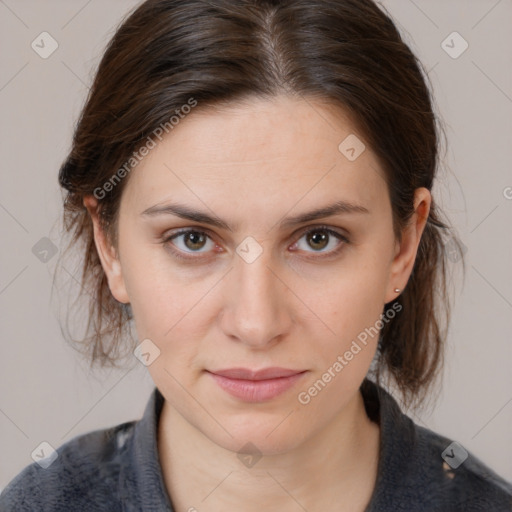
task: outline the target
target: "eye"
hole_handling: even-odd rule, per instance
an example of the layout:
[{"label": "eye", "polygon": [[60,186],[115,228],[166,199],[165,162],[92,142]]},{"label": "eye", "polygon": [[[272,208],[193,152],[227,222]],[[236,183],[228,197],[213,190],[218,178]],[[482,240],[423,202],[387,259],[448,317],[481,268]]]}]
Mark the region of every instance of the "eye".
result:
[{"label": "eye", "polygon": [[[188,229],[182,229],[163,239],[163,243],[168,246],[174,257],[185,260],[194,260],[203,259],[203,256],[193,256],[193,254],[204,255],[214,249],[217,245],[205,231]],[[347,237],[326,226],[317,226],[302,233],[301,238],[290,247],[292,251],[300,250],[311,253],[319,253],[321,257],[325,257],[337,255],[349,241]],[[307,247],[314,249],[311,252]],[[305,244],[301,243],[304,238]]]},{"label": "eye", "polygon": [[216,245],[207,234],[203,231],[186,229],[179,231],[164,239],[164,243],[173,245],[179,250],[171,249],[175,256],[179,258],[188,259],[188,256],[184,256],[179,253],[191,254],[195,253],[202,254],[209,252]]},{"label": "eye", "polygon": [[[292,247],[294,251],[296,248],[309,252],[325,254],[331,256],[339,253],[345,244],[349,243],[347,237],[325,226],[320,226],[307,230],[301,237]],[[301,245],[301,240],[305,239],[305,243]],[[307,250],[312,247],[313,251]]]}]

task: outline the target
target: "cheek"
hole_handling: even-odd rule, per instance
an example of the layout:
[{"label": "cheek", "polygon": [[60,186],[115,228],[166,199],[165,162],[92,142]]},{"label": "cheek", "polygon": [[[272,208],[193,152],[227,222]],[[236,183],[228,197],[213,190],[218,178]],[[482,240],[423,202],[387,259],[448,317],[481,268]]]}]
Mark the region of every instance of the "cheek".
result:
[{"label": "cheek", "polygon": [[[339,356],[343,357],[343,370],[335,373],[346,377],[334,379],[340,384],[347,378],[358,380],[359,373],[365,374],[374,356],[382,326],[381,318],[384,306],[384,298],[386,293],[387,275],[381,259],[380,267],[376,260],[370,265],[360,265],[359,268],[330,281],[328,288],[312,297],[311,302],[314,306],[314,311],[321,320],[320,325],[325,335],[320,335],[321,342],[317,343],[317,348],[323,368],[318,369],[322,373],[332,366]],[[319,320],[311,318],[310,324]]]},{"label": "cheek", "polygon": [[325,410],[331,408],[332,415],[355,394],[362,381],[367,374],[375,354],[382,324],[380,320],[383,309],[380,294],[372,287],[359,287],[350,290],[345,287],[343,292],[338,291],[323,297],[323,308],[326,314],[323,318],[332,331],[325,337],[319,337],[315,349],[315,372],[299,391],[303,394],[297,397],[298,403],[313,417],[325,414]]},{"label": "cheek", "polygon": [[141,250],[136,250],[125,253],[123,260],[123,275],[133,314],[138,340],[149,338],[159,346],[162,354],[172,353],[173,361],[189,360],[195,348],[205,336],[212,309],[212,302],[216,299],[211,291],[218,277],[213,275],[208,278],[195,280],[178,266],[169,262],[165,249],[161,246],[154,246]]},{"label": "cheek", "polygon": [[315,305],[315,312],[331,329],[331,334],[345,340],[356,336],[363,330],[375,324],[383,310],[387,279],[385,271],[374,266],[371,270],[352,271],[348,274],[337,279],[333,279],[323,293],[318,293],[311,302]]},{"label": "cheek", "polygon": [[164,249],[159,245],[150,245],[146,247],[142,244],[125,237],[124,244],[121,248],[121,259],[123,279],[129,298],[139,338],[162,339],[164,334],[172,327],[175,317],[185,314],[183,301],[175,299],[181,295],[180,284],[173,279],[173,275],[169,272],[170,267],[166,268],[163,258]]}]

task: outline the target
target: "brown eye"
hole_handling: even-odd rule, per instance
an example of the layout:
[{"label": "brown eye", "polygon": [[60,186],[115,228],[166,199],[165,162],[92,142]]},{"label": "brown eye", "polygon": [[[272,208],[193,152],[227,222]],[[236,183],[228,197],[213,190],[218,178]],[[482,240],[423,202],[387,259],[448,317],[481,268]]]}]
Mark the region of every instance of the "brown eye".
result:
[{"label": "brown eye", "polygon": [[215,243],[211,239],[205,232],[194,230],[182,230],[167,237],[164,241],[164,243],[169,244],[178,257],[182,254],[184,258],[186,255],[196,253],[200,255],[204,255],[210,251],[215,247]]},{"label": "brown eye", "polygon": [[327,227],[316,227],[303,233],[301,237],[293,246],[293,250],[300,250],[307,253],[319,253],[319,257],[336,255],[349,242],[348,238],[341,234]]},{"label": "brown eye", "polygon": [[312,231],[307,234],[307,239],[308,243],[313,249],[317,250],[321,250],[325,248],[328,244],[330,235],[328,234],[326,230],[315,230],[317,231]]},{"label": "brown eye", "polygon": [[193,251],[195,251],[202,248],[205,244],[207,238],[203,233],[191,231],[184,234],[184,243],[187,248]]}]

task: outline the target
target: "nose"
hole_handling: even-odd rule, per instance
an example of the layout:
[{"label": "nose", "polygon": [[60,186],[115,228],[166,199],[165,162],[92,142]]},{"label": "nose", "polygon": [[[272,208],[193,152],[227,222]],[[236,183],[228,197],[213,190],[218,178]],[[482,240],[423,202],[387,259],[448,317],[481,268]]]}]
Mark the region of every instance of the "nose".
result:
[{"label": "nose", "polygon": [[264,250],[256,260],[249,263],[236,254],[234,260],[234,267],[227,277],[229,279],[226,294],[226,301],[221,316],[221,327],[224,333],[231,338],[255,348],[265,348],[278,342],[288,333],[293,322],[289,301],[291,293],[279,271],[273,268],[268,251]]}]

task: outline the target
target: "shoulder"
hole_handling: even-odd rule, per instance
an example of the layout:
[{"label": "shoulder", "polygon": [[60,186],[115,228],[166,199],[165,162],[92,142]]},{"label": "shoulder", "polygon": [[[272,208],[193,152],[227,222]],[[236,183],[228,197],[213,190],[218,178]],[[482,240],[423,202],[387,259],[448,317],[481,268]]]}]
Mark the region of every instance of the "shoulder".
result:
[{"label": "shoulder", "polygon": [[443,510],[471,512],[482,511],[510,512],[512,508],[512,484],[505,480],[459,443],[422,426],[415,425],[417,446],[415,450],[417,458],[416,465],[417,484],[425,495],[425,501],[431,500],[433,505]]},{"label": "shoulder", "polygon": [[28,465],[10,482],[0,495],[0,512],[12,511],[21,512],[39,510],[56,512],[74,510],[116,511],[119,501],[116,497],[120,469],[128,440],[132,437],[136,421],[131,421],[109,428],[95,431],[75,437],[56,449],[56,455]]},{"label": "shoulder", "polygon": [[406,414],[402,411],[397,402],[388,391],[369,380],[361,388],[369,418],[380,423],[381,431],[379,467],[375,491],[367,512],[376,512],[391,510],[395,512],[408,512],[412,509],[416,512],[512,512],[512,484],[506,481],[460,444],[445,436],[417,424]]}]

